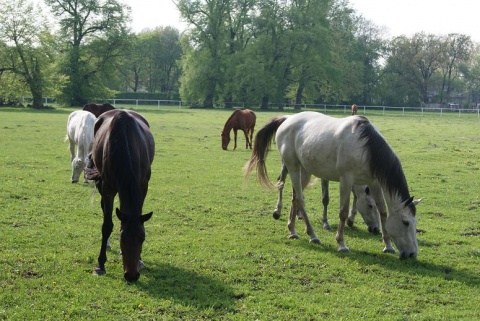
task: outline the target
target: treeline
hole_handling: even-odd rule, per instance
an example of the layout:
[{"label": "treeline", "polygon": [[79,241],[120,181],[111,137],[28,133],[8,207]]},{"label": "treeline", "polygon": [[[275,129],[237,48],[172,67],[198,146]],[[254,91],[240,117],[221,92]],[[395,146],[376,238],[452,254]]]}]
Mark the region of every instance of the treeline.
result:
[{"label": "treeline", "polygon": [[438,35],[419,33],[411,37],[387,38],[381,29],[352,10],[347,0],[180,0],[175,2],[189,27],[182,33],[172,27],[160,27],[135,34],[128,27],[129,8],[115,0],[44,0],[49,12],[45,15],[28,0],[4,0],[0,14],[0,96],[3,101],[13,101],[21,95],[33,96],[33,108],[43,108],[42,96],[54,97],[63,104],[76,106],[121,95],[157,97],[161,99],[180,99],[194,107],[230,107],[242,104],[264,108],[273,104],[298,106],[302,104],[323,103],[406,106],[453,103],[471,107],[479,101],[480,52],[469,36],[460,34]]}]

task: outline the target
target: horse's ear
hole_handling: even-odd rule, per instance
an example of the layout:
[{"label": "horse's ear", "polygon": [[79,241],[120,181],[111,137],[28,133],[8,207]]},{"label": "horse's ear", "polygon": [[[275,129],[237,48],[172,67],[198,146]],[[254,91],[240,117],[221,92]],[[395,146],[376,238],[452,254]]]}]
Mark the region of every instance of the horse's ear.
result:
[{"label": "horse's ear", "polygon": [[150,213],[142,215],[141,217],[141,221],[142,223],[147,221],[152,217],[153,213],[154,212],[150,212]]},{"label": "horse's ear", "polygon": [[366,185],[365,190],[366,195],[370,195],[370,190],[368,186],[367,187]]},{"label": "horse's ear", "polygon": [[421,199],[414,200],[412,201],[415,206],[421,202],[424,198],[419,198]]},{"label": "horse's ear", "polygon": [[413,202],[413,196],[409,198],[403,202],[404,207],[405,206],[409,206],[408,205]]},{"label": "horse's ear", "polygon": [[125,220],[125,216],[117,207],[116,210],[116,214],[119,220],[122,222]]}]

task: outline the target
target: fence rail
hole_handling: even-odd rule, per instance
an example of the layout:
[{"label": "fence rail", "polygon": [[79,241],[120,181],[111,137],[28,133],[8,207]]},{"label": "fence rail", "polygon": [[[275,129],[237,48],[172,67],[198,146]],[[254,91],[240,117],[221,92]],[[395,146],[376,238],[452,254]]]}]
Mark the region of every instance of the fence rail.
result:
[{"label": "fence rail", "polygon": [[[358,105],[358,114],[364,115],[373,114],[380,114],[384,115],[386,112],[405,115],[406,114],[417,113],[421,115],[425,113],[436,113],[441,115],[446,114],[458,114],[459,117],[462,114],[475,114],[480,118],[480,108],[469,109],[455,108],[425,107],[402,107],[380,106],[374,106]],[[135,99],[108,99],[108,101],[114,105],[157,106],[155,107],[159,108],[162,106],[170,106],[187,107],[188,105],[179,100],[157,100]],[[325,113],[332,112],[350,114],[350,105],[316,104],[303,104],[298,106],[302,110],[312,110],[321,111]],[[272,108],[293,109],[294,105],[284,104],[270,104],[269,107]],[[244,108],[251,107],[242,102],[233,102],[232,105],[238,107]]]},{"label": "fence rail", "polygon": [[[358,114],[365,115],[380,114],[385,115],[386,111],[390,114],[419,114],[423,116],[425,113],[432,114],[436,113],[441,115],[446,114],[457,114],[459,117],[463,114],[476,114],[480,119],[480,107],[470,108],[458,108],[458,105],[448,107],[402,107],[380,106],[374,106],[358,105]],[[303,104],[295,106],[291,104],[281,104],[271,103],[268,108],[294,109],[296,107],[302,110],[311,110],[320,111],[326,113],[342,113],[347,115],[351,113],[350,105],[320,104]],[[110,102],[113,106],[122,105],[133,105],[138,107],[143,106],[153,106],[159,109],[163,106],[169,106],[184,107],[186,108],[191,105],[184,103],[180,100],[159,100],[137,99],[106,99],[105,102]],[[230,104],[237,108],[259,108],[244,102],[231,102]],[[55,98],[43,97],[45,103],[54,102]],[[30,97],[21,97],[25,103],[32,99]]]}]

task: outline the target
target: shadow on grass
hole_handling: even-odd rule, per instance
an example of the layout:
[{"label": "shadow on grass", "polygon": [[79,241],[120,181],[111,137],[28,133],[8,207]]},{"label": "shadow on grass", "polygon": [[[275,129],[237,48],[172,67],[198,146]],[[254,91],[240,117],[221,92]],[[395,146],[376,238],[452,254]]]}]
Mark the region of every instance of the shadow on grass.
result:
[{"label": "shadow on grass", "polygon": [[168,264],[157,264],[153,262],[146,262],[147,267],[142,271],[141,282],[135,283],[135,285],[147,293],[154,297],[182,302],[184,306],[194,306],[201,309],[228,310],[233,309],[236,300],[241,298],[242,295],[236,295],[233,290],[225,283],[219,280]]},{"label": "shadow on grass", "polygon": [[329,244],[322,243],[320,246],[309,243],[304,240],[291,243],[311,251],[321,251],[330,253],[340,258],[358,262],[362,266],[366,269],[370,267],[381,267],[389,270],[403,273],[407,275],[416,275],[428,277],[433,277],[450,281],[456,281],[464,284],[470,287],[480,288],[480,275],[472,271],[468,271],[454,268],[454,261],[452,266],[446,265],[441,265],[429,262],[422,261],[420,252],[420,258],[414,259],[400,260],[398,256],[381,252],[381,247],[379,252],[375,253],[364,251],[359,251],[351,247],[349,253],[337,252],[337,248]]}]

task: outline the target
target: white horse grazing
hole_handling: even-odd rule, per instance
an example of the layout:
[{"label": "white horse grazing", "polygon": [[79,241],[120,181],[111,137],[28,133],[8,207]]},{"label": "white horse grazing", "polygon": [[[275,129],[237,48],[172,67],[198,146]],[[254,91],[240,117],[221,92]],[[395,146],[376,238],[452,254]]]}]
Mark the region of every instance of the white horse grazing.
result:
[{"label": "white horse grazing", "polygon": [[[400,161],[383,137],[364,116],[351,116],[339,119],[314,112],[303,112],[290,116],[279,116],[272,119],[257,133],[251,158],[244,168],[247,177],[256,167],[258,180],[264,185],[274,187],[267,175],[265,162],[269,146],[274,136],[278,149],[291,177],[293,189],[292,208],[288,224],[291,238],[299,238],[295,228],[296,213],[301,211],[306,227],[306,232],[310,237],[310,242],[319,243],[305,209],[303,193],[303,182],[308,181],[311,175],[330,181],[340,181],[340,221],[336,235],[339,251],[350,251],[344,242],[344,229],[348,215],[350,195],[353,185],[368,185],[372,196],[377,204],[381,219],[382,236],[385,247],[384,252],[395,253],[392,240],[400,252],[400,258],[415,258],[418,253],[418,243],[416,235],[416,206],[420,200],[414,201],[409,192],[407,182]],[[390,212],[387,218],[387,205]]]},{"label": "white horse grazing", "polygon": [[[380,216],[375,201],[371,195],[368,186],[364,185],[353,185],[352,192],[354,197],[351,210],[347,219],[347,224],[349,227],[353,227],[355,218],[357,211],[360,213],[366,225],[369,232],[377,234],[380,230]],[[283,202],[283,190],[285,181],[288,171],[284,163],[282,165],[281,171],[277,179],[278,197],[276,206],[273,215],[275,219],[280,219]],[[324,229],[331,230],[327,215],[327,210],[329,203],[329,181],[322,179],[321,182],[322,193],[323,213],[322,221]],[[308,185],[309,181],[302,181],[303,189]],[[299,219],[303,218],[301,212],[296,214]]]},{"label": "white horse grazing", "polygon": [[[67,134],[65,140],[69,140],[70,148],[72,172],[71,183],[77,183],[81,173],[85,167],[88,155],[92,148],[94,136],[94,128],[96,117],[88,111],[79,110],[71,113],[69,116],[67,123]],[[86,178],[84,182],[87,182]]]}]

